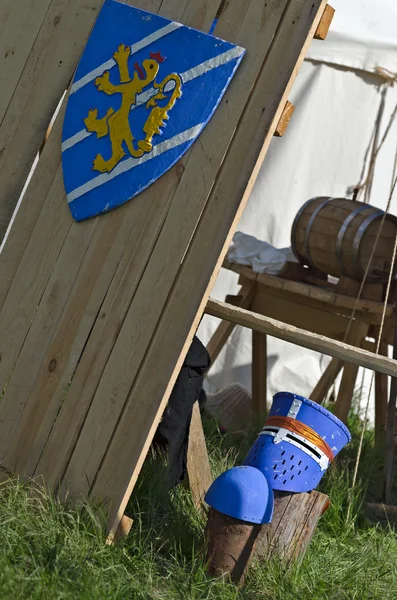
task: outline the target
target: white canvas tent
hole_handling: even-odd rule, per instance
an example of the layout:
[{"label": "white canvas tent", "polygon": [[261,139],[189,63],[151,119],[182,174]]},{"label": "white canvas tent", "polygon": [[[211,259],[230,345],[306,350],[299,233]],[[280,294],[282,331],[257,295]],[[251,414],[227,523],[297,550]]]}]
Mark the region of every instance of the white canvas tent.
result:
[{"label": "white canvas tent", "polygon": [[[349,189],[360,182],[367,150],[370,145],[384,92],[386,97],[381,126],[380,138],[390,120],[391,114],[397,103],[397,86],[386,86],[385,79],[378,69],[389,75],[397,74],[397,3],[393,0],[331,0],[336,11],[327,40],[313,42],[307,58],[294,85],[290,99],[296,108],[285,137],[274,139],[238,229],[279,247],[289,246],[291,226],[298,209],[308,199],[315,196],[346,196]],[[270,398],[276,391],[287,390],[304,395],[310,393],[328,362],[328,358],[307,350],[270,338],[268,342],[268,393]],[[209,391],[216,391],[233,382],[240,382],[246,389],[251,390],[251,332],[238,326],[213,367],[208,380]],[[378,156],[370,203],[385,209],[389,195],[397,144],[397,118]],[[213,298],[223,300],[226,294],[238,292],[237,276],[222,269],[212,293]],[[205,317],[197,335],[206,344],[219,323],[215,318]],[[391,204],[391,212],[397,215],[397,192]],[[363,398],[365,402],[369,379],[366,373]]]}]

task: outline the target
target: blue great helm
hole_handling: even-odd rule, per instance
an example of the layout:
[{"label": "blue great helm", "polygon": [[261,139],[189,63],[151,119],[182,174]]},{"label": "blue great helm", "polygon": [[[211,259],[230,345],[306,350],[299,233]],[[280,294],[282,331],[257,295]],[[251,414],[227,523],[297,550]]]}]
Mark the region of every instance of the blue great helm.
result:
[{"label": "blue great helm", "polygon": [[255,467],[247,466],[238,466],[230,469],[219,476],[210,487],[205,497],[206,503],[212,508],[224,514],[246,522],[257,524],[269,523],[272,519],[274,506],[274,497],[273,492],[262,472]]},{"label": "blue great helm", "polygon": [[293,492],[307,492],[316,488],[332,460],[351,439],[350,432],[342,422],[326,409],[310,400],[288,392],[280,392],[275,395],[268,419],[243,464],[257,468],[263,473],[274,490]]}]

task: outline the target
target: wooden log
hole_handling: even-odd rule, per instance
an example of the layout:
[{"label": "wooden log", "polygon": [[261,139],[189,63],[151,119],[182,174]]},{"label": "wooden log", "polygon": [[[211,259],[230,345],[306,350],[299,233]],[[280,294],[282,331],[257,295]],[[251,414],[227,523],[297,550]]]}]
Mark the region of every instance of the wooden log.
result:
[{"label": "wooden log", "polygon": [[210,299],[207,304],[205,312],[210,315],[227,320],[289,342],[354,364],[393,376],[397,376],[397,361],[352,346],[317,334],[315,335],[309,332],[281,322],[271,318]]},{"label": "wooden log", "polygon": [[301,562],[315,531],[320,518],[330,505],[329,497],[315,490],[309,493],[301,493],[297,494],[286,492],[275,492],[275,507],[272,522],[262,526],[255,550],[255,556],[263,560],[267,560],[275,554],[289,565],[293,561]]},{"label": "wooden log", "polygon": [[281,137],[285,135],[287,129],[290,121],[295,109],[295,107],[291,102],[287,101],[279,121],[276,128],[274,135],[277,137]]},{"label": "wooden log", "polygon": [[332,384],[335,380],[343,366],[343,362],[335,358],[333,358],[323,373],[317,384],[312,392],[309,397],[313,401],[318,403],[322,403],[328,392]]},{"label": "wooden log", "polygon": [[209,574],[217,578],[230,579],[235,583],[243,583],[245,574],[250,564],[261,529],[260,525],[251,524],[220,513],[212,508],[209,511],[207,524],[205,534],[207,541],[207,567]]},{"label": "wooden log", "polygon": [[192,418],[189,435],[187,469],[187,476],[188,484],[191,490],[193,501],[197,509],[201,510],[204,497],[206,493],[213,481],[201,418],[198,402],[196,402],[193,408]]},{"label": "wooden log", "polygon": [[326,39],[330,26],[334,16],[335,10],[332,6],[328,5],[325,8],[324,12],[316,31],[314,37],[315,39],[324,40]]}]

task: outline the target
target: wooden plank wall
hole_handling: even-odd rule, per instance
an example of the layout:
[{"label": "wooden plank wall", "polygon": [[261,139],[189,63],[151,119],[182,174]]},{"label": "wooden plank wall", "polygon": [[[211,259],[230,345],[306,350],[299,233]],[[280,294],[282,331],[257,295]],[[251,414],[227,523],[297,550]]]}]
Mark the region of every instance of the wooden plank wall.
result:
[{"label": "wooden plank wall", "polygon": [[44,138],[46,130],[59,102],[71,79],[78,60],[84,48],[86,40],[103,0],[8,0],[2,0],[0,11],[0,214],[0,244],[36,155]]},{"label": "wooden plank wall", "polygon": [[[4,285],[0,298],[0,389],[5,389],[0,408],[0,459],[5,467],[24,476],[43,476],[48,485],[64,493],[109,499],[109,530],[116,530],[181,365],[205,307],[206,301],[287,99],[290,88],[326,4],[325,0],[228,0],[214,33],[247,49],[247,53],[231,85],[212,120],[192,148],[173,169],[131,202],[104,216],[79,224],[72,221],[66,201],[60,164],[61,110],[0,257],[0,276]],[[134,0],[130,3],[208,32],[221,2],[210,0]]]}]

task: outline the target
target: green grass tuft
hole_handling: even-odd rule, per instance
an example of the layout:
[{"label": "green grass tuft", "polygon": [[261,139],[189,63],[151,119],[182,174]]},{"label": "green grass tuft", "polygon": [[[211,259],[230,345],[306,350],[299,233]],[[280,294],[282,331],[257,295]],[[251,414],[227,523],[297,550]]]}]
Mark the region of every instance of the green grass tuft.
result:
[{"label": "green grass tuft", "polygon": [[[203,552],[205,515],[201,517],[193,507],[189,491],[180,486],[168,493],[165,483],[165,468],[163,459],[154,453],[147,459],[128,510],[135,521],[130,536],[116,547],[105,546],[103,530],[92,510],[65,507],[47,495],[35,492],[27,485],[12,481],[0,486],[0,600],[77,600],[182,599],[235,600],[393,600],[397,599],[397,535],[391,527],[370,524],[363,515],[362,506],[365,497],[371,501],[380,501],[382,486],[382,457],[374,453],[372,432],[366,431],[356,490],[350,490],[361,423],[356,417],[349,423],[355,440],[330,469],[321,485],[321,490],[331,495],[331,506],[322,519],[303,563],[286,570],[280,562],[275,560],[266,565],[253,563],[243,591],[232,584],[211,580],[206,576]],[[214,476],[239,462],[255,439],[256,432],[254,427],[243,437],[221,436],[212,422],[205,424]],[[350,497],[354,500],[351,520],[346,521],[347,508]]]}]

